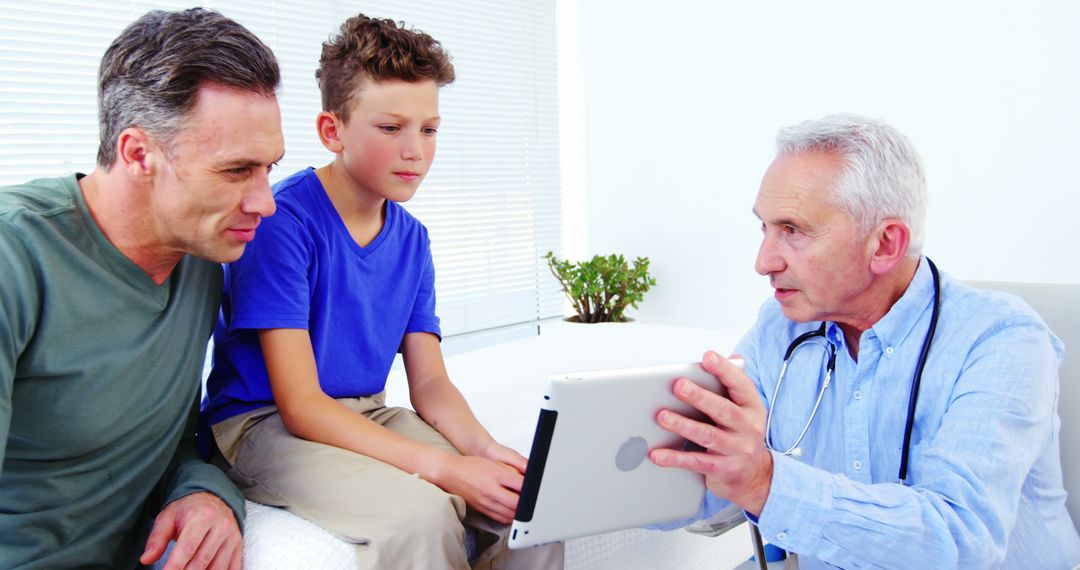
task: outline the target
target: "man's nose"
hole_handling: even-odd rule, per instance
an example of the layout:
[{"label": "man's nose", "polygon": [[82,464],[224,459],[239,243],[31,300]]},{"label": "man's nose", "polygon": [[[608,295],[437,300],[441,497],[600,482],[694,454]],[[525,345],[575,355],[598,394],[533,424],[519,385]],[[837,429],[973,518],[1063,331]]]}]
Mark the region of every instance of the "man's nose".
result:
[{"label": "man's nose", "polygon": [[241,205],[241,210],[246,213],[250,213],[256,214],[262,217],[271,216],[276,210],[276,206],[269,181],[269,172],[261,172],[252,177],[252,182],[246,192]]},{"label": "man's nose", "polygon": [[769,275],[783,270],[785,266],[782,256],[778,253],[774,239],[765,234],[762,239],[756,259],[754,267],[756,272],[761,275]]}]

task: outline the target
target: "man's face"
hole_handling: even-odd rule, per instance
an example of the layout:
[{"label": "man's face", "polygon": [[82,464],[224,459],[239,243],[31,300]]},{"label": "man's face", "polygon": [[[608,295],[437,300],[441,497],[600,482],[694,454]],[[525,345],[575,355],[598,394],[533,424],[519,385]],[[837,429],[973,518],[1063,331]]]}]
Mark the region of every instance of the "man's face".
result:
[{"label": "man's face", "polygon": [[348,173],[359,190],[371,197],[403,202],[411,199],[431,166],[436,151],[436,132],[440,123],[438,104],[438,86],[431,80],[412,82],[389,80],[380,82],[365,81],[358,96],[353,101],[348,120],[344,125],[337,118],[338,134],[343,147],[341,158]]},{"label": "man's face", "polygon": [[155,172],[151,200],[154,231],[167,251],[188,253],[217,262],[229,262],[240,258],[247,243],[253,239],[261,217],[272,215],[275,209],[268,178],[272,166],[281,158],[284,148],[278,103],[275,97],[207,83],[200,88],[195,104],[170,148],[166,150],[164,164]]},{"label": "man's face", "polygon": [[872,275],[869,268],[870,250],[868,237],[861,234],[853,218],[829,201],[844,164],[838,154],[810,152],[778,157],[766,171],[754,208],[755,214],[761,219],[763,235],[755,266],[759,274],[768,276],[786,317],[799,322],[830,320],[843,323],[858,319],[860,308],[859,297],[870,285]]}]

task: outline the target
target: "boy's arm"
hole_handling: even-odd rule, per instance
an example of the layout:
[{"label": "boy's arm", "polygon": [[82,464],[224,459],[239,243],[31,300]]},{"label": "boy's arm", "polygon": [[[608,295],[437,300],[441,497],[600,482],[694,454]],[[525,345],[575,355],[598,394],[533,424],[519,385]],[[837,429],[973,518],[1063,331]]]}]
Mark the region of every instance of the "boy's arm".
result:
[{"label": "boy's arm", "polygon": [[463,454],[483,457],[508,464],[523,474],[526,467],[526,460],[518,453],[498,443],[478,421],[462,395],[449,379],[437,337],[429,333],[410,333],[405,335],[402,349],[410,391],[411,403],[419,415],[442,434]]},{"label": "boy's arm", "polygon": [[437,430],[465,455],[459,464],[447,469],[440,487],[465,498],[467,502],[499,522],[507,523],[512,522],[522,484],[526,461],[520,454],[496,442],[477,420],[461,394],[451,382],[445,368],[438,339],[434,334],[423,332],[405,333],[402,349],[412,405],[422,419]]},{"label": "boy's arm", "polygon": [[293,436],[345,449],[377,459],[410,473],[415,473],[446,491],[461,496],[468,503],[498,521],[510,522],[518,496],[505,488],[519,490],[521,476],[512,469],[479,458],[456,456],[398,434],[349,409],[323,392],[319,384],[316,364],[309,334],[305,329],[260,329],[259,337],[275,402],[286,428]]}]

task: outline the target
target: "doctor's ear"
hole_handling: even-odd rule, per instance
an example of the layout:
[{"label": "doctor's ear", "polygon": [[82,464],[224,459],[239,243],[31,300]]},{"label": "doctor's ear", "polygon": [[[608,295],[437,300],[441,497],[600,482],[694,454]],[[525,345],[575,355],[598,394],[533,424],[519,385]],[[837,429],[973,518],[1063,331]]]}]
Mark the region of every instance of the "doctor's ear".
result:
[{"label": "doctor's ear", "polygon": [[899,219],[891,218],[881,221],[873,232],[869,245],[871,254],[870,261],[871,271],[879,275],[888,273],[905,258],[910,242],[910,230],[906,223]]}]

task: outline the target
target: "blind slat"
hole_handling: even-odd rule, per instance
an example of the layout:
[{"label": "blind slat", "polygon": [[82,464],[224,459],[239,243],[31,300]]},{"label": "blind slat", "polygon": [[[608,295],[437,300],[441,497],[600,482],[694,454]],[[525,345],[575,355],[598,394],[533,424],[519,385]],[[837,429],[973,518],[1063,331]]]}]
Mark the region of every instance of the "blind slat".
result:
[{"label": "blind slat", "polygon": [[[367,15],[401,20],[436,37],[452,55],[458,80],[441,92],[438,158],[416,197],[404,206],[429,228],[436,268],[437,307],[446,336],[554,316],[561,311],[561,292],[540,256],[561,246],[555,18],[554,0],[507,2],[497,0],[413,1],[365,1],[362,9]],[[97,146],[96,73],[101,54],[119,32],[147,9],[185,9],[190,2],[115,2],[91,0],[24,2],[1,0],[0,10],[0,185],[92,169]],[[356,3],[339,1],[222,0],[202,2],[245,25],[273,49],[282,67],[281,105],[287,153],[274,175],[277,180],[307,166],[320,166],[333,159],[316,138],[312,122],[321,105],[314,74],[322,44],[356,8]]]}]

